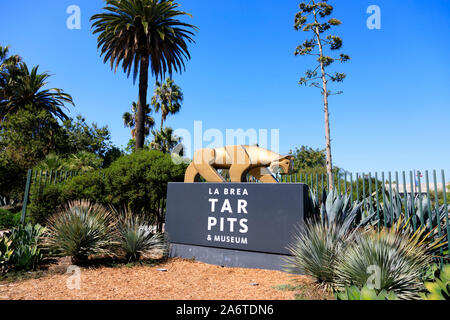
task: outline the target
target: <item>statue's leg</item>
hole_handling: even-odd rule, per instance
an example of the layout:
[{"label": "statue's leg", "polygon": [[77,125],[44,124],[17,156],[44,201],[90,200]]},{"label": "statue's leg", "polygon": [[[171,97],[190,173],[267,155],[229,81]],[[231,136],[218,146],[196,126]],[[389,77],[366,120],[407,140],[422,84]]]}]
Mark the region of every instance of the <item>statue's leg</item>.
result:
[{"label": "statue's leg", "polygon": [[212,165],[214,164],[215,160],[215,149],[202,149],[195,152],[192,164],[194,165],[198,173],[208,182],[216,182],[218,183],[225,182],[224,178],[214,169]]},{"label": "statue's leg", "polygon": [[263,183],[278,183],[277,179],[276,179],[270,171],[265,167],[258,167],[250,170],[249,173],[251,175]]},{"label": "statue's leg", "polygon": [[185,178],[184,182],[187,183],[192,183],[196,182],[198,177],[199,177],[199,173],[195,167],[193,163],[191,163],[188,167],[185,174]]},{"label": "statue's leg", "polygon": [[246,174],[248,170],[251,166],[251,161],[248,154],[243,146],[229,146],[225,149],[232,160],[232,164],[229,171],[231,182],[246,182]]}]

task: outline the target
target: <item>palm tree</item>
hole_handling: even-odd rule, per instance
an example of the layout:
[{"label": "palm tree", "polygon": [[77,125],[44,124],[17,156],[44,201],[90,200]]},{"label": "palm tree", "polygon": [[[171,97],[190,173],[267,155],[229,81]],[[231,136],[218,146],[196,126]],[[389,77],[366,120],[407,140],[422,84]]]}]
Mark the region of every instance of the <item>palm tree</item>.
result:
[{"label": "palm tree", "polygon": [[10,66],[16,66],[21,60],[20,56],[16,55],[12,56],[9,56],[9,46],[4,47],[0,45],[0,72],[4,70],[6,68]]},{"label": "palm tree", "polygon": [[156,81],[154,95],[151,102],[154,107],[156,112],[161,111],[161,130],[162,130],[164,122],[169,114],[174,114],[180,111],[183,100],[183,94],[180,87],[176,85],[172,79],[167,78],[165,83],[162,84],[158,81]]},{"label": "palm tree", "polygon": [[[133,101],[132,106],[132,113],[127,112],[123,114],[123,119],[125,127],[131,128],[131,134],[133,139],[135,140],[136,138],[136,123],[137,107],[137,103]],[[150,130],[154,127],[155,122],[154,118],[149,115],[153,112],[152,111],[149,104],[148,103],[145,109],[145,137],[146,137],[150,134]]]},{"label": "palm tree", "polygon": [[4,120],[7,115],[16,113],[27,106],[35,110],[44,110],[48,112],[53,116],[63,120],[68,120],[68,116],[64,113],[63,108],[67,108],[65,105],[66,103],[74,105],[72,98],[69,94],[64,93],[62,89],[57,88],[43,89],[48,83],[47,81],[50,75],[46,73],[38,73],[39,66],[33,67],[30,72],[26,64],[23,62],[16,68],[9,68],[9,72],[3,72],[5,78],[0,88],[0,123]]},{"label": "palm tree", "polygon": [[187,42],[195,42],[192,38],[197,28],[193,25],[182,22],[176,18],[180,16],[191,16],[187,13],[177,10],[180,4],[167,0],[107,0],[104,8],[106,12],[92,16],[93,26],[93,34],[98,34],[98,45],[105,62],[110,61],[111,68],[116,70],[121,62],[124,72],[129,76],[133,70],[134,82],[139,74],[139,93],[138,108],[136,120],[136,149],[143,149],[145,137],[145,107],[147,103],[148,78],[149,68],[155,77],[163,78],[167,71],[170,75],[174,72],[182,72],[185,68],[184,59],[190,59]]},{"label": "palm tree", "polygon": [[160,130],[162,131],[152,131],[153,137],[154,135],[154,139],[150,144],[150,148],[154,150],[159,150],[163,152],[164,153],[171,153],[173,149],[174,148],[181,142],[181,138],[173,134],[173,129],[169,127],[164,128]]}]

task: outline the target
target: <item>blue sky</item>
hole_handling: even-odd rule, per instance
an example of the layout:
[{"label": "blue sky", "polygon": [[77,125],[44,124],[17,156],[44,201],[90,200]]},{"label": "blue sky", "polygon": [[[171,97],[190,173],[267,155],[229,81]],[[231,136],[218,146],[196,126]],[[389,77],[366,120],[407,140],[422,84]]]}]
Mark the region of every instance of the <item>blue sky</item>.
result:
[{"label": "blue sky", "polygon": [[[344,23],[334,31],[344,39],[343,51],[353,57],[349,63],[337,66],[337,70],[347,73],[348,80],[334,88],[345,91],[343,95],[332,97],[330,103],[334,163],[350,171],[367,171],[427,169],[445,169],[450,173],[450,59],[450,2],[446,0],[421,1],[381,0],[341,0],[329,2],[335,5],[334,16]],[[183,10],[194,14],[191,22],[200,28],[195,44],[190,47],[192,57],[184,74],[173,76],[186,95],[182,111],[168,120],[170,127],[192,130],[195,119],[203,121],[203,128],[232,129],[279,129],[282,154],[301,144],[323,149],[325,142],[322,98],[317,89],[298,86],[298,81],[303,72],[314,64],[307,58],[294,56],[295,47],[305,39],[305,34],[293,30],[293,21],[299,1],[291,0],[230,0],[226,1],[180,0]],[[41,70],[54,74],[49,86],[62,88],[73,96],[76,106],[70,113],[74,117],[80,112],[88,121],[109,126],[115,145],[125,146],[130,136],[130,129],[124,128],[121,117],[137,99],[138,87],[121,72],[115,74],[102,62],[96,48],[96,37],[91,34],[89,18],[100,11],[104,3],[100,0],[17,0],[2,2],[2,17],[0,21],[0,44],[11,46],[12,53],[20,54],[29,65],[40,65]],[[382,15],[382,30],[369,30],[365,24],[369,16],[366,12],[369,5],[379,5]],[[78,5],[81,9],[81,30],[69,30],[66,26],[68,5]],[[150,86],[149,97],[154,89]],[[156,115],[157,124],[161,116]]]}]

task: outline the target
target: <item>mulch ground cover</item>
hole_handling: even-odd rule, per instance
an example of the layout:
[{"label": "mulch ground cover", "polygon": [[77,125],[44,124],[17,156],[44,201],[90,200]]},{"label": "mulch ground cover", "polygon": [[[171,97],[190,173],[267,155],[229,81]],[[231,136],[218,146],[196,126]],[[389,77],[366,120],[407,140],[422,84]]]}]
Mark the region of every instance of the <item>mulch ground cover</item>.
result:
[{"label": "mulch ground cover", "polygon": [[0,281],[0,299],[5,300],[151,300],[281,300],[304,299],[325,299],[330,297],[326,293],[316,288],[308,277],[291,275],[284,272],[254,269],[227,268],[206,264],[191,260],[171,259],[161,263],[149,264],[139,264],[111,266],[96,266],[80,268],[80,289],[70,289],[73,285],[71,274],[66,273],[70,260],[61,259],[58,263],[45,272],[34,274],[26,274],[21,278]]}]

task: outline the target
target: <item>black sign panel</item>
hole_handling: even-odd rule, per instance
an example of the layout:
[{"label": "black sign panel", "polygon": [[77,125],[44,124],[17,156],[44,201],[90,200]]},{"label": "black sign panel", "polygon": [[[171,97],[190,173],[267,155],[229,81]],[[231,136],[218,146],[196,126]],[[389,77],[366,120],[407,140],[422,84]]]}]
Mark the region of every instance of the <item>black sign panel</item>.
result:
[{"label": "black sign panel", "polygon": [[302,226],[308,187],[302,184],[273,184],[251,183],[170,183],[168,187],[166,222],[166,228],[170,242],[178,244],[192,245],[278,254],[290,254],[286,248],[292,241],[292,237]]}]

